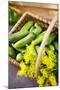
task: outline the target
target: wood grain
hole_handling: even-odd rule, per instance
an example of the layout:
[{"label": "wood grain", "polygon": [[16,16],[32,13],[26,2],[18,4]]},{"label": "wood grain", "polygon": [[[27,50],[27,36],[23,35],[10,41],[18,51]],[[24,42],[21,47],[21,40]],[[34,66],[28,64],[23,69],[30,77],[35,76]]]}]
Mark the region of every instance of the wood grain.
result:
[{"label": "wood grain", "polygon": [[23,13],[27,11],[39,16],[45,17],[51,19],[55,16],[53,15],[57,15],[58,13],[58,5],[57,4],[53,5],[55,4],[45,4],[33,3],[19,2],[9,2],[9,7],[10,5],[13,9],[13,7],[17,10],[18,8],[19,11],[17,12]]}]

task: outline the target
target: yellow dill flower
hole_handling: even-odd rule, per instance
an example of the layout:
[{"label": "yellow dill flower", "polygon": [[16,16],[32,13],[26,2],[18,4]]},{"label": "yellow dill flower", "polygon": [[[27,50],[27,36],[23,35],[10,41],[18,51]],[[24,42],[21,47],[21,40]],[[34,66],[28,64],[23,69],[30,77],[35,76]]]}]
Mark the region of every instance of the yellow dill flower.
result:
[{"label": "yellow dill flower", "polygon": [[43,76],[43,77],[48,78],[48,72],[46,68],[42,68],[41,67],[40,72]]},{"label": "yellow dill flower", "polygon": [[23,61],[20,63],[20,68],[22,69],[18,70],[17,75],[20,76],[24,76],[22,75],[26,76],[26,73],[27,67]]},{"label": "yellow dill flower", "polygon": [[45,80],[43,76],[38,76],[37,81],[37,82],[39,86],[43,86],[44,82],[44,80]]},{"label": "yellow dill flower", "polygon": [[47,68],[52,69],[55,65],[53,61],[53,58],[50,56],[48,56],[44,53],[41,60],[41,63],[47,66]]},{"label": "yellow dill flower", "polygon": [[54,74],[53,74],[49,76],[49,80],[52,86],[53,85],[57,85],[57,83],[56,78]]},{"label": "yellow dill flower", "polygon": [[52,58],[52,61],[56,62],[56,57],[57,59],[55,51],[49,50],[48,52],[48,56]]},{"label": "yellow dill flower", "polygon": [[36,51],[35,50],[33,45],[32,44],[28,46],[27,45],[26,50],[24,56],[25,63],[28,64],[29,62],[34,63],[36,61],[37,55]]},{"label": "yellow dill flower", "polygon": [[26,66],[24,62],[23,61],[20,63],[20,67],[22,70],[26,69]]},{"label": "yellow dill flower", "polygon": [[30,65],[28,70],[27,73],[28,77],[32,79],[34,79],[35,75],[35,65]]},{"label": "yellow dill flower", "polygon": [[17,75],[20,76],[26,76],[26,72],[23,70],[18,70]]}]

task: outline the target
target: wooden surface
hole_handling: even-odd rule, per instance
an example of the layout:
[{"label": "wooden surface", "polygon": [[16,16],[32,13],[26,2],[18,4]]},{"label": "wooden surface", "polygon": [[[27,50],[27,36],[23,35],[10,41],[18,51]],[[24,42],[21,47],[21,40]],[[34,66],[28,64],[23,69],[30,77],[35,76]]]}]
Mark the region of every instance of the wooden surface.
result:
[{"label": "wooden surface", "polygon": [[34,87],[38,87],[36,80],[37,79],[32,80],[27,77],[19,76],[16,75],[16,74],[18,70],[19,69],[15,66],[9,63],[8,76],[9,80],[8,81],[8,87],[9,89],[16,88],[27,88],[31,87],[29,88]]},{"label": "wooden surface", "polygon": [[37,3],[33,3],[19,2],[9,2],[9,6],[10,6],[15,9],[19,11],[17,12],[19,12],[23,13],[27,11],[31,12],[36,15],[44,17],[49,19],[53,18],[57,13],[58,15],[58,5],[56,4],[43,4]]}]

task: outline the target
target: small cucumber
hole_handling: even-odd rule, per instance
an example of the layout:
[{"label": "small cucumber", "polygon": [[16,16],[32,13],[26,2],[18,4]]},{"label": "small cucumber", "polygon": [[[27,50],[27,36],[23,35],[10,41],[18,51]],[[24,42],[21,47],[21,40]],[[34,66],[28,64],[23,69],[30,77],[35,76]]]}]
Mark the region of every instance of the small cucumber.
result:
[{"label": "small cucumber", "polygon": [[22,53],[18,53],[16,57],[16,61],[21,62],[19,61],[23,60],[23,54]]},{"label": "small cucumber", "polygon": [[16,55],[16,54],[13,48],[9,46],[8,48],[8,52],[9,56],[15,59]]}]

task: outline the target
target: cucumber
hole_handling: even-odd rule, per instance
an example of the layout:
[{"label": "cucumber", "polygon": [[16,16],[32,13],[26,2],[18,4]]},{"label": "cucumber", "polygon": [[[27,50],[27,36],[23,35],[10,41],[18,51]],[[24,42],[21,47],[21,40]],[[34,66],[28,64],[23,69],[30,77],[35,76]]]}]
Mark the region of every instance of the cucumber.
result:
[{"label": "cucumber", "polygon": [[36,48],[35,49],[38,55],[39,49],[39,45],[38,45],[34,47]]},{"label": "cucumber", "polygon": [[15,50],[11,47],[9,45],[8,50],[8,55],[13,58],[15,59],[16,55],[16,54]]},{"label": "cucumber", "polygon": [[40,43],[43,39],[44,36],[46,32],[45,30],[44,32],[40,33],[36,38],[33,42],[32,40],[32,44],[36,45],[39,44],[40,44]]},{"label": "cucumber", "polygon": [[[53,45],[51,44],[46,46],[45,47],[45,51],[47,54],[49,50],[50,50],[54,51],[55,49]],[[36,44],[35,49],[37,53],[38,54],[40,46],[38,44],[37,46]]]},{"label": "cucumber", "polygon": [[33,26],[33,21],[30,21],[26,22],[24,26],[21,28],[22,29],[17,32],[12,34],[9,34],[9,41],[10,43],[14,43],[19,40],[25,36],[29,33],[29,29]]},{"label": "cucumber", "polygon": [[56,33],[54,32],[53,34],[52,32],[48,39],[46,45],[47,45],[53,42],[56,37]]},{"label": "cucumber", "polygon": [[36,29],[35,27],[33,31],[32,29],[32,32],[22,39],[18,41],[14,44],[12,44],[13,47],[17,50],[18,50],[23,47],[27,45],[26,44],[32,43],[31,42],[42,30],[40,26],[39,25],[37,29],[37,26]]},{"label": "cucumber", "polygon": [[[47,31],[44,31],[38,35],[36,39],[32,42],[34,45],[40,44],[42,41],[46,32]],[[48,39],[46,45],[48,45],[53,42],[56,37],[56,33],[51,33],[51,34]]]},{"label": "cucumber", "polygon": [[20,62],[21,61],[23,60],[23,54],[22,53],[18,53],[16,57],[16,61]]}]

